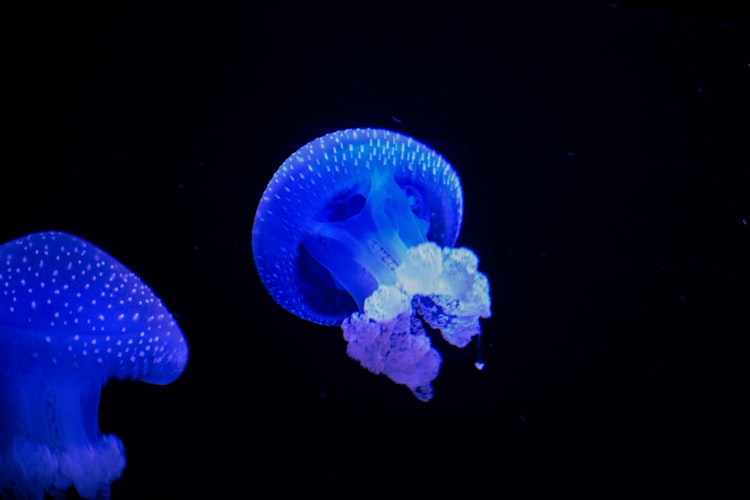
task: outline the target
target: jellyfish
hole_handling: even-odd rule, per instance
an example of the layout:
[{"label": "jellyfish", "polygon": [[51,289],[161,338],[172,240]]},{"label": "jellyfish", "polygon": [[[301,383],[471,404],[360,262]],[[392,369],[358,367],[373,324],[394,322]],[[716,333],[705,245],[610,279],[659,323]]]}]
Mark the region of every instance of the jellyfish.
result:
[{"label": "jellyfish", "polygon": [[97,421],[101,390],[110,378],[140,380],[155,384],[167,384],[175,380],[184,370],[188,357],[188,345],[174,318],[156,295],[140,278],[111,256],[87,241],[65,232],[40,232],[0,245],[0,496],[43,499],[46,494],[61,499],[74,487],[82,498],[110,498],[112,482],[121,476],[125,466],[124,445],[117,436],[102,434]]},{"label": "jellyfish", "polygon": [[478,256],[468,248],[455,248],[463,217],[463,195],[459,176],[445,158],[416,139],[390,130],[361,128],[335,131],[309,142],[286,159],[270,180],[259,203],[253,225],[253,254],[259,277],[272,298],[287,311],[312,323],[342,327],[348,355],[374,374],[383,374],[394,382],[408,387],[421,402],[433,398],[432,381],[437,377],[443,359],[428,336],[437,330],[449,344],[463,349],[481,330],[480,319],[492,316],[488,277],[478,270]]}]

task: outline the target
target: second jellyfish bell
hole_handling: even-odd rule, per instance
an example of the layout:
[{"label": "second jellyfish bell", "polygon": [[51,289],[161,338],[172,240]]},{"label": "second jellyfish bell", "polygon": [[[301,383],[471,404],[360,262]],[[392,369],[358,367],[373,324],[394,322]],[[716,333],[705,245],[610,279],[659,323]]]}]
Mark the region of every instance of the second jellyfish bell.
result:
[{"label": "second jellyfish bell", "polygon": [[491,316],[490,286],[487,277],[478,270],[478,257],[468,248],[454,248],[463,220],[463,195],[459,176],[443,156],[415,139],[390,130],[360,128],[331,132],[308,143],[291,155],[275,173],[264,192],[256,212],[253,229],[253,255],[261,281],[277,303],[300,318],[323,325],[341,325],[349,356],[375,374],[384,374],[396,383],[406,385],[420,401],[428,401],[433,397],[432,381],[439,375],[441,354],[432,346],[425,327],[439,330],[448,343],[462,348],[481,332],[480,319]]}]

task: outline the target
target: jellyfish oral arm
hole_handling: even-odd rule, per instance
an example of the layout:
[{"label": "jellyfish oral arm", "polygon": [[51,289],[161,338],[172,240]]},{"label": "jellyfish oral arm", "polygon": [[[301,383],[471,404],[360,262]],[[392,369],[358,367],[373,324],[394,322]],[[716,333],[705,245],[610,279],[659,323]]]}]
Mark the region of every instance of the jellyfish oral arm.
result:
[{"label": "jellyfish oral arm", "polygon": [[412,249],[409,253],[409,258],[397,271],[398,282],[404,283],[405,292],[415,297],[413,303],[418,314],[434,329],[440,330],[443,337],[452,345],[463,348],[470,342],[473,336],[481,332],[480,318],[487,318],[491,316],[491,303],[488,278],[477,270],[478,258],[472,251],[466,248],[440,248],[432,242]]},{"label": "jellyfish oral arm", "polygon": [[[64,372],[55,368],[44,349],[45,345],[43,341],[34,346],[22,341],[11,342],[9,338],[22,339],[22,333],[13,328],[0,326],[0,343],[5,346],[0,357],[0,406],[2,413],[0,420],[4,432],[0,438],[0,475],[0,493],[5,486],[17,491],[46,491],[54,496],[63,496],[70,487],[75,487],[83,498],[108,498],[110,484],[122,474],[125,466],[124,446],[117,436],[100,434],[97,420],[102,382],[82,365],[80,370]],[[37,352],[34,360],[28,359],[28,352]]]},{"label": "jellyfish oral arm", "polygon": [[396,383],[407,386],[418,399],[427,402],[433,397],[432,381],[437,377],[442,359],[437,350],[433,348],[421,322],[408,312],[403,312],[390,319],[378,321],[362,313],[355,313],[342,323],[344,337],[348,343],[347,348],[348,355],[374,374],[383,374]]},{"label": "jellyfish oral arm", "polygon": [[491,314],[491,302],[487,277],[477,270],[478,259],[474,253],[465,248],[443,248],[428,242],[409,249],[405,259],[395,270],[396,284],[381,286],[366,299],[363,312],[355,312],[341,324],[348,345],[347,353],[364,367],[376,374],[384,374],[398,384],[406,385],[419,400],[430,401],[433,393],[431,383],[438,375],[441,359],[439,354],[433,347],[423,325],[440,331],[446,341],[457,347],[465,347],[474,336],[481,333],[480,318],[488,318]]}]

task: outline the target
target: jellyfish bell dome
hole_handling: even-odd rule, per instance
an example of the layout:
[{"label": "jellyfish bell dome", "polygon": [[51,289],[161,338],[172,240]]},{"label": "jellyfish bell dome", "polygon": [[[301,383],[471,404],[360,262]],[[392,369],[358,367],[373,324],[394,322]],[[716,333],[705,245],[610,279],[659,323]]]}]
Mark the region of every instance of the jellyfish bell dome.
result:
[{"label": "jellyfish bell dome", "polygon": [[298,317],[321,325],[341,325],[348,355],[374,374],[384,374],[396,383],[407,386],[420,401],[429,401],[433,394],[431,383],[437,376],[442,359],[428,338],[428,329],[439,330],[446,341],[462,349],[481,331],[480,318],[490,318],[489,280],[477,269],[479,258],[468,248],[453,248],[461,228],[463,216],[463,197],[460,180],[452,166],[437,152],[411,137],[384,129],[350,129],[333,132],[312,141],[293,153],[275,173],[259,201],[253,228],[253,255],[261,281],[276,302]]},{"label": "jellyfish bell dome", "polygon": [[445,158],[429,147],[413,138],[390,130],[358,128],[336,131],[313,140],[296,151],[278,168],[262,196],[256,212],[253,229],[253,250],[255,262],[261,280],[276,302],[290,312],[306,320],[325,325],[336,325],[364,306],[364,300],[381,284],[394,282],[393,272],[408,248],[430,240],[441,246],[453,246],[459,234],[463,215],[463,196],[459,177]]}]

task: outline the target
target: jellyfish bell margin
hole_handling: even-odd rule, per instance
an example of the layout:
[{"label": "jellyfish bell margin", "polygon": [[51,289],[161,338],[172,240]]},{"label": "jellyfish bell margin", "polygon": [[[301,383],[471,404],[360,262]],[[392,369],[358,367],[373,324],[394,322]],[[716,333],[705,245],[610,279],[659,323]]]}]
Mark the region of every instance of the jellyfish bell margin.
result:
[{"label": "jellyfish bell margin", "polygon": [[45,494],[61,499],[74,487],[82,498],[110,498],[111,485],[122,473],[126,463],[123,443],[116,435],[101,435],[97,419],[101,390],[110,378],[139,380],[162,385],[172,383],[184,370],[188,357],[188,346],[183,334],[173,317],[161,301],[140,278],[111,256],[92,244],[63,231],[31,234],[0,246],[0,498],[43,498]]},{"label": "jellyfish bell margin", "polygon": [[336,131],[311,141],[292,154],[273,175],[258,204],[253,227],[253,256],[260,279],[273,299],[286,310],[303,319],[323,325],[341,325],[349,356],[373,373],[385,375],[395,383],[407,386],[420,401],[429,401],[433,396],[432,382],[438,375],[442,359],[431,343],[426,327],[440,331],[446,342],[463,349],[481,330],[480,319],[491,317],[490,283],[478,269],[478,256],[468,248],[454,248],[463,220],[463,195],[459,176],[444,157],[416,139],[390,130],[361,128]]}]

